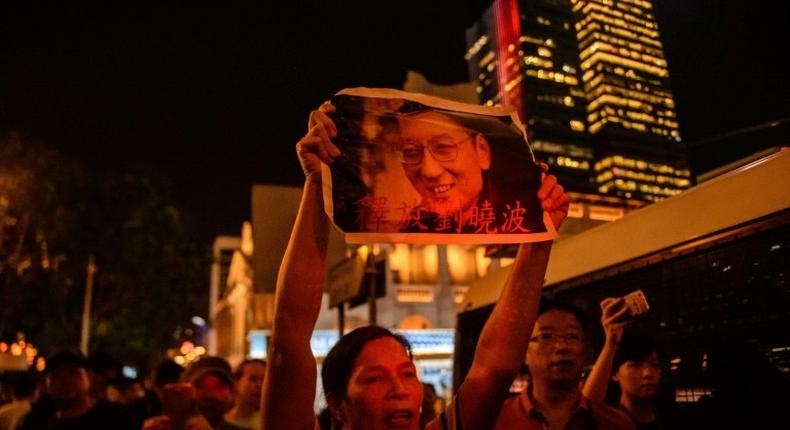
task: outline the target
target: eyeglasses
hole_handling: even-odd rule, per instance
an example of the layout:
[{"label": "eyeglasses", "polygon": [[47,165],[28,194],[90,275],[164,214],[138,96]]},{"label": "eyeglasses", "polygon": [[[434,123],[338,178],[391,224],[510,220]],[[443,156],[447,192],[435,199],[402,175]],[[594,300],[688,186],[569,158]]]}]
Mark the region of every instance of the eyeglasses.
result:
[{"label": "eyeglasses", "polygon": [[568,346],[578,346],[582,344],[583,340],[583,336],[579,333],[571,333],[563,335],[553,334],[555,333],[545,332],[532,337],[529,341],[536,342],[543,346],[553,345],[557,343],[561,340]]},{"label": "eyeglasses", "polygon": [[433,158],[440,162],[447,162],[456,160],[458,156],[458,148],[460,144],[472,139],[475,136],[473,135],[459,141],[451,141],[443,140],[430,142],[427,146],[414,143],[404,143],[397,151],[398,158],[403,164],[412,165],[416,165],[423,162],[426,147]]}]

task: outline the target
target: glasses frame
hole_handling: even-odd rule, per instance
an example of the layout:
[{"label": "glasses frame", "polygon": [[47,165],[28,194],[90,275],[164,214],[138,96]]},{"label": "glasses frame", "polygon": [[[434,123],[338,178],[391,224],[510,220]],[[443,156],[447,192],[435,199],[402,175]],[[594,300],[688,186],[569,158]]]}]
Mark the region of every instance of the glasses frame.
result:
[{"label": "glasses frame", "polygon": [[543,346],[555,345],[561,341],[568,346],[581,346],[584,342],[584,337],[582,334],[572,333],[562,335],[551,333],[542,333],[529,339],[529,340]]},{"label": "glasses frame", "polygon": [[413,166],[420,165],[424,161],[426,148],[434,159],[439,162],[448,162],[455,161],[458,157],[459,152],[458,148],[462,144],[475,139],[478,133],[474,132],[462,140],[451,143],[454,147],[453,156],[445,158],[437,157],[434,146],[439,145],[450,145],[446,143],[433,142],[425,145],[414,143],[408,143],[413,146],[418,147],[423,151],[418,162],[407,162],[400,147],[395,150],[398,158],[401,163],[406,165]]}]

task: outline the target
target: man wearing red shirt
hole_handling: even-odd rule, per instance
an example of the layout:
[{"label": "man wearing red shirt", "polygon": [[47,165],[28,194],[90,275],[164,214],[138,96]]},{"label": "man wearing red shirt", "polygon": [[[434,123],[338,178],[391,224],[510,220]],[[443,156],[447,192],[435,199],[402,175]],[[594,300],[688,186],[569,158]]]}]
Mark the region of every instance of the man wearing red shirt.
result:
[{"label": "man wearing red shirt", "polygon": [[634,430],[633,424],[624,413],[606,405],[583,397],[580,388],[584,354],[584,332],[581,312],[571,306],[542,300],[526,356],[526,363],[529,370],[529,384],[522,393],[506,401],[500,413],[495,430],[501,430],[518,428],[528,430],[560,429],[565,430]]}]

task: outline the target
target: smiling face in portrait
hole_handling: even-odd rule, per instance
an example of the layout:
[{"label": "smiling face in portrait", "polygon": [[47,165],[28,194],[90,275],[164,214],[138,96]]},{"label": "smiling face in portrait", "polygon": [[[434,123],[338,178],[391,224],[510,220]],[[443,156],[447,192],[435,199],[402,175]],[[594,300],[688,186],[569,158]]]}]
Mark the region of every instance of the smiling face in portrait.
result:
[{"label": "smiling face in portrait", "polygon": [[367,343],[356,358],[345,396],[341,399],[327,399],[334,418],[343,423],[342,429],[398,429],[417,430],[419,425],[423,388],[419,380],[415,366],[403,346],[395,339],[387,336],[375,339]]},{"label": "smiling face in portrait", "polygon": [[429,211],[442,214],[457,211],[465,212],[475,205],[483,188],[483,172],[490,168],[491,154],[489,145],[484,137],[480,134],[464,128],[448,116],[435,112],[428,112],[399,117],[400,140],[398,148],[398,155],[408,178],[422,198],[421,206]]}]

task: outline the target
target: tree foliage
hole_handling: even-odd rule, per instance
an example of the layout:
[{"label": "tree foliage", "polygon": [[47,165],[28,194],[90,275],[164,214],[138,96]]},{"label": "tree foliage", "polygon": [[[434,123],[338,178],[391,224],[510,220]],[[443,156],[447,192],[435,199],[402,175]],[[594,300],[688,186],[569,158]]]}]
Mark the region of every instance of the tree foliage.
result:
[{"label": "tree foliage", "polygon": [[0,289],[0,339],[8,339],[21,331],[43,351],[78,346],[88,258],[93,254],[98,268],[94,281],[90,349],[108,351],[120,358],[137,360],[153,358],[175,343],[174,334],[178,326],[187,324],[192,316],[206,314],[209,253],[197,243],[184,216],[170,201],[166,180],[152,172],[117,172],[109,176],[91,173],[45,146],[24,142],[14,133],[0,137]]}]

